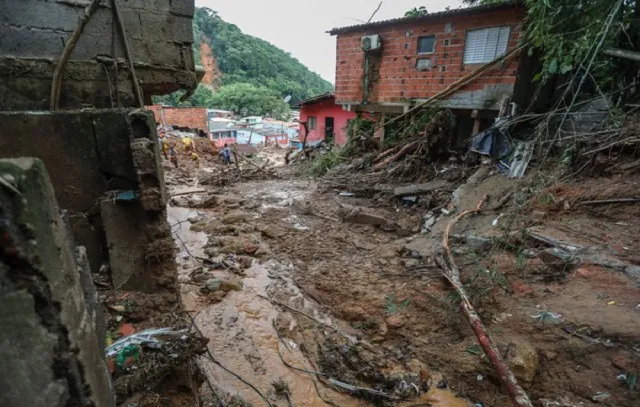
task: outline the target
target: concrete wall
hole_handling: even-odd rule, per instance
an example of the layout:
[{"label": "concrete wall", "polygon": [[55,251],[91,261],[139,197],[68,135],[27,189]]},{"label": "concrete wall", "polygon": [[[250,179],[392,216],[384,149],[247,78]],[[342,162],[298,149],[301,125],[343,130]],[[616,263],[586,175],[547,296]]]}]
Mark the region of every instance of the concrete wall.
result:
[{"label": "concrete wall", "polygon": [[[50,0],[0,0],[0,110],[43,109],[47,107],[53,71],[88,1]],[[118,2],[138,75],[147,101],[154,94],[168,93],[183,88],[194,88],[197,84],[192,47],[193,42],[192,21],[194,9],[194,0],[129,0]],[[110,0],[104,0],[86,26],[71,56],[63,77],[61,107],[68,108],[90,106],[96,107],[135,106],[130,77],[124,59],[125,55],[122,38],[113,17]]]},{"label": "concrete wall", "polygon": [[[483,65],[463,65],[465,37],[467,30],[498,26],[510,26],[508,51],[518,46],[526,10],[522,7],[509,6],[505,8],[462,16],[452,16],[418,22],[414,21],[351,31],[337,35],[336,96],[337,104],[361,105],[365,99],[364,80],[365,54],[361,47],[361,39],[364,35],[379,34],[383,42],[381,54],[370,56],[371,78],[367,99],[369,104],[407,104],[412,100],[426,99],[445,89],[454,82]],[[503,97],[512,93],[518,72],[518,58],[513,58],[508,63],[499,65],[485,73],[442,103],[446,107],[461,109],[498,109]],[[435,35],[434,53],[418,55],[418,38],[427,35]],[[426,57],[431,60],[432,70],[420,72],[416,67],[417,59]]]},{"label": "concrete wall", "polygon": [[104,333],[97,330],[97,297],[82,250],[74,252],[72,239],[67,233],[46,171],[41,160],[27,158],[0,161],[0,176],[12,186],[0,185],[0,319],[2,326],[0,333],[0,405],[9,407],[28,406],[33,407],[74,406],[112,407],[114,403],[110,380],[104,360]]},{"label": "concrete wall", "polygon": [[[151,112],[139,110],[90,110],[34,113],[16,112],[0,112],[0,121],[3,125],[0,135],[0,157],[34,156],[41,159],[47,167],[60,207],[68,211],[69,222],[75,238],[79,244],[86,247],[92,271],[97,272],[102,264],[109,264],[115,288],[142,290],[146,292],[160,292],[175,293],[175,266],[173,254],[173,243],[165,214],[166,197],[157,139],[155,121]],[[132,201],[114,201],[118,193],[130,190],[136,191],[136,199]]]}]

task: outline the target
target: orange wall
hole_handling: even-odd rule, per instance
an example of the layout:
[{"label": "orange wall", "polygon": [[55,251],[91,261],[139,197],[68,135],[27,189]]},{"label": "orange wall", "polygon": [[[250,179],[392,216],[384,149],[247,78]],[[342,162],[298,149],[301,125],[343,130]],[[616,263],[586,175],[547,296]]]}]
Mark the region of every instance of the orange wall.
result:
[{"label": "orange wall", "polygon": [[156,105],[146,106],[147,109],[153,111],[158,124],[163,124],[161,110],[164,111],[164,122],[167,127],[171,128],[173,126],[200,130],[206,133],[208,132],[207,109],[203,107],[171,107]]}]

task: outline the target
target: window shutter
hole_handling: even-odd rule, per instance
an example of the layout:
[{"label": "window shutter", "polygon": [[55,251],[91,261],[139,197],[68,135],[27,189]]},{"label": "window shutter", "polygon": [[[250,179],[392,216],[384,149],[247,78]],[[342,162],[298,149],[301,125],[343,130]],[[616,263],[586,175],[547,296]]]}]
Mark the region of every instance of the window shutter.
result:
[{"label": "window shutter", "polygon": [[471,30],[466,33],[464,54],[463,61],[464,64],[473,64],[490,62],[506,52],[508,44],[510,27],[506,26],[501,27],[494,27],[475,30]]}]

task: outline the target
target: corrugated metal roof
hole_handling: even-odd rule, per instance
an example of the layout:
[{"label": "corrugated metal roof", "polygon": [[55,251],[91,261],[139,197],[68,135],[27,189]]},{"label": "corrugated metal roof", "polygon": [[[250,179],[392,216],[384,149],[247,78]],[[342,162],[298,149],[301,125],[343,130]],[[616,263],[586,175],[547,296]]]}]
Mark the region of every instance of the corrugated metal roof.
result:
[{"label": "corrugated metal roof", "polygon": [[506,8],[522,7],[524,4],[522,0],[509,0],[499,3],[487,4],[463,8],[447,10],[440,12],[430,13],[422,16],[412,17],[404,17],[376,22],[331,29],[328,33],[332,35],[356,31],[366,30],[400,24],[429,21],[429,20],[449,17],[469,15],[480,12],[496,10]]},{"label": "corrugated metal roof", "polygon": [[336,97],[334,92],[327,92],[319,95],[317,95],[302,101],[297,104],[296,107],[301,107],[310,104],[315,103],[322,100],[328,99],[332,97]]}]

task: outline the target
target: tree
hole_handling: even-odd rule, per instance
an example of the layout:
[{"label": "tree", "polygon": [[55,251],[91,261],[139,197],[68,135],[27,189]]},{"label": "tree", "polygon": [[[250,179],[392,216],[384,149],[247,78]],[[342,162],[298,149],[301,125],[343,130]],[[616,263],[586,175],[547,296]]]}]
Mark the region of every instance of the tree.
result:
[{"label": "tree", "polygon": [[427,7],[422,6],[420,7],[415,7],[405,13],[405,17],[417,17],[429,14],[426,8]]},{"label": "tree", "polygon": [[229,85],[239,83],[246,83],[268,88],[274,91],[282,98],[291,94],[291,104],[295,105],[306,98],[332,90],[333,86],[318,75],[310,70],[288,53],[261,39],[243,33],[238,27],[223,20],[211,9],[205,7],[196,9],[194,16],[194,35],[196,42],[194,49],[199,49],[201,41],[207,41],[211,47],[219,69],[222,73],[222,85]]},{"label": "tree", "polygon": [[[596,49],[602,50],[610,46],[636,51],[640,45],[640,0],[525,0],[527,15],[523,41],[529,44],[530,52],[536,49],[540,52],[543,65],[535,79],[546,80],[550,75],[567,73],[576,69],[586,69],[592,57],[594,62],[589,70],[589,75],[593,76],[602,87],[621,79],[612,73],[620,68],[620,62],[607,57],[601,51],[594,56]],[[468,4],[479,4],[498,3],[502,0],[464,0]]]},{"label": "tree", "polygon": [[288,119],[290,111],[289,106],[283,101],[278,93],[266,87],[256,86],[249,83],[237,83],[223,86],[216,91],[211,100],[211,106],[218,109],[231,110],[242,116],[266,116],[281,119]]}]

